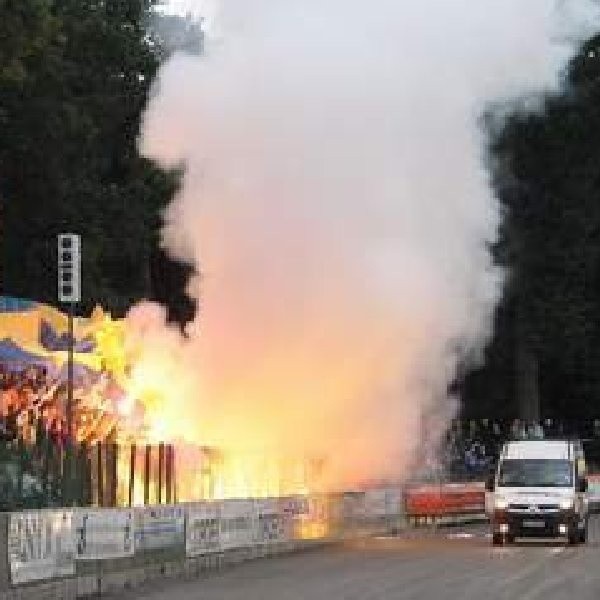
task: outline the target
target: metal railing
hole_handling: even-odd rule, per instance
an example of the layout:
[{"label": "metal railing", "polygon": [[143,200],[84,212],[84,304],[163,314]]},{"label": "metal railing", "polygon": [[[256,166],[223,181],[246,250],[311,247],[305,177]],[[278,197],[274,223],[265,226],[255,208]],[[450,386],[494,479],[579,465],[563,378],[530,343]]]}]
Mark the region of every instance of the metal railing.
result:
[{"label": "metal railing", "polygon": [[0,441],[0,512],[23,509],[75,506],[110,507],[173,503],[177,501],[177,484],[175,468],[175,448],[169,445],[122,446],[114,443],[80,444],[59,443],[44,435],[39,437],[32,443],[20,438],[8,441]]}]

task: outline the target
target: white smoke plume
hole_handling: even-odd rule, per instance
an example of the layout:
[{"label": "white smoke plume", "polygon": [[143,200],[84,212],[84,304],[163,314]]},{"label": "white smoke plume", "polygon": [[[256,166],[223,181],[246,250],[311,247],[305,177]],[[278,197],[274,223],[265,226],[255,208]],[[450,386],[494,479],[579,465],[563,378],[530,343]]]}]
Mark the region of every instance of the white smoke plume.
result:
[{"label": "white smoke plume", "polygon": [[479,119],[490,102],[511,101],[560,87],[560,73],[595,9],[588,1],[515,0],[221,0],[217,35],[209,39],[204,57],[175,56],[162,69],[145,117],[141,146],[144,153],[167,166],[186,165],[183,187],[165,215],[164,243],[173,255],[196,264],[202,276],[193,282],[189,292],[200,300],[200,312],[181,348],[188,397],[176,405],[199,442],[241,449],[248,445],[325,457],[339,482],[366,476],[403,475],[421,443],[423,418],[435,414],[446,418],[455,408],[446,391],[460,360],[476,358],[490,336],[491,316],[502,289],[502,274],[492,263],[489,247],[496,239],[500,216],[485,164],[485,135]]}]

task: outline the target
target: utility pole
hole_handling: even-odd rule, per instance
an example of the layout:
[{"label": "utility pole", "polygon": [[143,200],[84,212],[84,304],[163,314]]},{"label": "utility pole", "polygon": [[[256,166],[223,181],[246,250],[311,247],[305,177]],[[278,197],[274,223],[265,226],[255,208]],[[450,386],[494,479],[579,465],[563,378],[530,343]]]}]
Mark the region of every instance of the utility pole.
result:
[{"label": "utility pole", "polygon": [[66,408],[68,439],[66,473],[66,487],[69,504],[73,503],[74,499],[73,486],[73,474],[75,444],[74,439],[73,414],[74,364],[74,315],[75,305],[81,301],[81,237],[77,234],[66,233],[58,235],[58,298],[61,303],[67,305],[68,323],[67,391],[67,403]]}]

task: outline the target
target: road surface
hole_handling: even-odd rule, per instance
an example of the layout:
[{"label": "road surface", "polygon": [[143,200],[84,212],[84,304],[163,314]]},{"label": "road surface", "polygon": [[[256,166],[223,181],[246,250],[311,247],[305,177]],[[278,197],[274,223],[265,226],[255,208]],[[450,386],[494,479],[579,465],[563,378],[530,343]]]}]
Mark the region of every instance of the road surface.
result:
[{"label": "road surface", "polygon": [[137,597],[146,600],[441,600],[505,600],[598,600],[600,596],[600,517],[594,517],[590,524],[590,539],[586,546],[568,547],[560,543],[525,543],[507,547],[492,548],[485,528],[481,526],[442,530],[438,532],[414,531],[400,537],[381,537],[284,557],[249,562],[193,582],[171,583],[163,588],[140,592]]}]

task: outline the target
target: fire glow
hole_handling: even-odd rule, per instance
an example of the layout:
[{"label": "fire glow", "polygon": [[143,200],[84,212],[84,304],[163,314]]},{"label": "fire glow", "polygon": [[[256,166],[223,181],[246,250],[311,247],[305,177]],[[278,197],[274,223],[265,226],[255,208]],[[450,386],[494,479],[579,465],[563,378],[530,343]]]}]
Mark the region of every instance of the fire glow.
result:
[{"label": "fire glow", "polygon": [[[155,427],[162,434],[184,430],[188,436],[221,449],[241,462],[257,448],[266,456],[291,456],[322,466],[320,476],[327,486],[350,486],[367,478],[403,478],[425,448],[433,449],[456,402],[446,393],[459,365],[477,361],[490,333],[492,312],[501,292],[503,274],[493,266],[489,249],[496,239],[500,216],[483,157],[486,141],[480,118],[490,103],[505,103],[560,86],[559,73],[594,6],[587,1],[457,0],[375,0],[366,10],[363,0],[257,0],[253,2],[223,0],[203,57],[174,56],[161,70],[144,121],[140,145],[143,153],[167,167],[186,166],[182,189],[165,213],[164,244],[173,255],[196,265],[199,275],[188,288],[201,307],[184,340],[176,340],[152,305],[139,307],[133,319],[145,323],[146,348],[156,347],[177,364],[165,383],[176,388],[164,394],[168,416]],[[177,392],[181,382],[190,394]]]},{"label": "fire glow", "polygon": [[[485,141],[479,118],[489,104],[557,88],[559,73],[575,39],[569,19],[546,0],[480,0],[422,0],[411,2],[376,0],[366,12],[362,1],[222,0],[217,39],[209,41],[204,57],[174,56],[161,71],[145,116],[140,145],[144,153],[167,167],[186,165],[182,188],[165,214],[164,244],[174,256],[193,263],[201,275],[190,282],[189,291],[201,307],[185,338],[165,324],[164,310],[148,302],[134,307],[117,332],[108,328],[100,344],[124,394],[117,403],[122,439],[137,442],[172,442],[189,449],[177,464],[181,499],[278,495],[353,486],[369,478],[403,478],[425,447],[433,447],[456,403],[446,392],[459,364],[477,359],[490,334],[491,316],[501,291],[502,273],[493,266],[488,247],[495,243],[500,216],[482,156]],[[562,2],[569,17],[590,11],[590,2]],[[203,453],[202,447],[216,449],[218,459]]]}]

